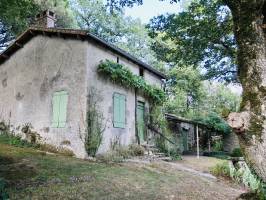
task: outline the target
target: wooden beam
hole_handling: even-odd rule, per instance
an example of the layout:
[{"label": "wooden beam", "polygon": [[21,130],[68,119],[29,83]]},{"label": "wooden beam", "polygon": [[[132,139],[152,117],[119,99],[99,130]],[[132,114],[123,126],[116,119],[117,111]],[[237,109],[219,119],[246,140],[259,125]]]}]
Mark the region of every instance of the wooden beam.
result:
[{"label": "wooden beam", "polygon": [[23,47],[23,45],[17,42],[15,42],[16,46],[17,46],[21,48]]},{"label": "wooden beam", "polygon": [[4,54],[0,54],[0,56],[6,59],[10,58],[9,57],[8,55]]},{"label": "wooden beam", "polygon": [[31,30],[30,29],[29,33],[34,36],[37,35]]}]

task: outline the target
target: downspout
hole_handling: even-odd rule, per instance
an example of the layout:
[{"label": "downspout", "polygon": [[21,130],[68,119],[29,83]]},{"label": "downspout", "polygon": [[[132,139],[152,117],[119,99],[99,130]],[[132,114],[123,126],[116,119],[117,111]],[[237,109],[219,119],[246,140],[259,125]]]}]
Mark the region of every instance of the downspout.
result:
[{"label": "downspout", "polygon": [[138,107],[137,102],[137,90],[135,87],[134,91],[135,99],[135,132],[138,144],[140,144],[140,139],[138,133],[138,129],[137,114],[137,105]]}]

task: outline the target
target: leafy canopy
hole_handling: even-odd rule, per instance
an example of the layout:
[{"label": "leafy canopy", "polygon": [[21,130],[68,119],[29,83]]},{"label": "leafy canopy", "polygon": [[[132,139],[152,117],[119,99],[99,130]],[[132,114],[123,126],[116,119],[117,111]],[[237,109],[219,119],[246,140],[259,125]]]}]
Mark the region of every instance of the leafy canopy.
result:
[{"label": "leafy canopy", "polygon": [[190,4],[186,10],[178,14],[173,14],[161,15],[152,19],[149,24],[150,36],[154,38],[160,38],[153,44],[152,48],[157,54],[157,58],[168,63],[173,66],[178,65],[178,66],[189,65],[195,67],[200,67],[204,73],[206,80],[215,79],[229,81],[236,81],[236,44],[233,32],[233,28],[232,17],[229,9],[223,5],[222,0],[195,0]]},{"label": "leafy canopy", "polygon": [[126,17],[122,10],[115,10],[111,13],[102,0],[76,0],[71,6],[74,11],[76,20],[78,24],[79,28],[87,30],[110,43],[115,45],[130,53],[143,61],[152,65],[158,68],[163,68],[163,63],[156,60],[155,54],[150,47],[153,40],[149,37],[148,32],[144,26],[139,19],[133,19],[130,17]]}]

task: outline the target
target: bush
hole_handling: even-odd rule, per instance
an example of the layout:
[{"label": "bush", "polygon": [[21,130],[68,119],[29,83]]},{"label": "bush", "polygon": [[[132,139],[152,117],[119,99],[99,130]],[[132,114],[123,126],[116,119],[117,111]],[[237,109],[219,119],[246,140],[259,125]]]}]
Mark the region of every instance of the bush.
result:
[{"label": "bush", "polygon": [[228,162],[222,162],[224,163],[219,163],[215,166],[211,168],[211,173],[216,176],[226,177],[226,178],[230,177],[230,168],[228,164]]},{"label": "bush", "polygon": [[144,147],[141,146],[137,144],[131,144],[130,146],[129,144],[129,149],[130,151],[132,156],[143,156],[145,152],[145,151]]},{"label": "bush", "polygon": [[99,155],[97,156],[98,160],[103,161],[101,162],[109,163],[122,162],[126,159],[128,159],[134,156],[140,156],[144,155],[144,153],[145,149],[141,146],[136,144],[132,144],[127,147],[123,146],[117,146],[112,150],[104,154]]},{"label": "bush", "polygon": [[4,132],[1,133],[2,140],[6,142],[8,144],[13,145],[11,146],[22,147],[29,147],[38,148],[39,146],[39,144],[33,143],[31,143],[27,141],[22,139],[21,136],[13,134],[14,133],[6,132],[2,133]]},{"label": "bush", "polygon": [[116,151],[112,151],[114,150],[110,151],[106,153],[98,155],[97,154],[97,159],[102,162],[107,163],[117,163],[122,162],[124,161],[124,157],[121,155]]},{"label": "bush", "polygon": [[232,157],[243,157],[243,156],[242,152],[240,148],[236,148],[232,151],[231,156]]}]

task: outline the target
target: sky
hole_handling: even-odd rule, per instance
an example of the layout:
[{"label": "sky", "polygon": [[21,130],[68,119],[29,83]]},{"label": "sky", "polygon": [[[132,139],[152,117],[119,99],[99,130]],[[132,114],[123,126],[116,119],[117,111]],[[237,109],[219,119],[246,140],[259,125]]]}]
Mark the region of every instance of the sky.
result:
[{"label": "sky", "polygon": [[134,18],[140,18],[143,23],[148,23],[151,18],[158,15],[168,13],[177,13],[181,11],[182,9],[182,3],[176,3],[170,4],[169,1],[149,0],[143,0],[143,5],[137,6],[132,7],[134,8],[126,8],[125,10],[125,14]]}]

